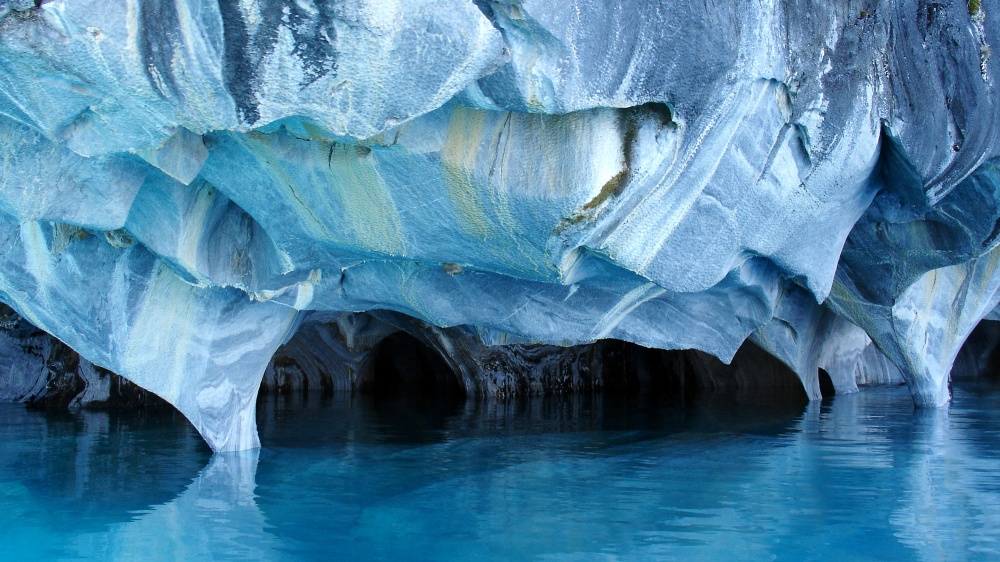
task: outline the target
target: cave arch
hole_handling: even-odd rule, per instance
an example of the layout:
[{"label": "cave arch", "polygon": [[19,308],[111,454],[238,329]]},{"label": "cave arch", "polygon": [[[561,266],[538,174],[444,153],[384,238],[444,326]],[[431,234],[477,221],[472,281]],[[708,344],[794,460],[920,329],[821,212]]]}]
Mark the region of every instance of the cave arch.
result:
[{"label": "cave arch", "polygon": [[387,336],[371,351],[370,367],[360,381],[359,388],[360,393],[380,397],[407,398],[446,398],[465,395],[465,391],[457,374],[439,352],[412,335],[402,331]]},{"label": "cave arch", "polygon": [[836,395],[836,391],[835,386],[829,373],[821,367],[818,371],[818,380],[822,398],[826,399]]}]

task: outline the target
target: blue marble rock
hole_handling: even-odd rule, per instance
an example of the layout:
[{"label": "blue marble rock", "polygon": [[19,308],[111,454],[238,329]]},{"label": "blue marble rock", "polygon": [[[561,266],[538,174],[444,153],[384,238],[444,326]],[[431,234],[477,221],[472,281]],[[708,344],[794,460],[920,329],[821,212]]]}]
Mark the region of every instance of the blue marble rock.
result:
[{"label": "blue marble rock", "polygon": [[[341,390],[357,388],[377,344],[402,330],[430,347],[457,373],[464,392],[496,395],[593,384],[585,366],[609,339],[661,350],[698,350],[728,363],[748,341],[788,367],[811,400],[821,398],[821,370],[838,392],[854,392],[858,384],[907,382],[917,405],[945,405],[950,369],[968,335],[1000,302],[1000,102],[995,83],[996,3],[743,1],[571,0],[147,1],[50,0],[0,3],[0,301],[80,353],[86,363],[109,369],[177,406],[217,452],[257,447],[254,407],[263,376],[271,387],[325,384]],[[273,357],[281,345],[296,361],[295,375]]]}]

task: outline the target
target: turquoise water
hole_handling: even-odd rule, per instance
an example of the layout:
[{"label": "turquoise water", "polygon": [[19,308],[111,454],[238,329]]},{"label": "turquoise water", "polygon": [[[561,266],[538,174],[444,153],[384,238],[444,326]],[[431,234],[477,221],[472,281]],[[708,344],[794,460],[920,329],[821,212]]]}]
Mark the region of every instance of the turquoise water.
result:
[{"label": "turquoise water", "polygon": [[309,404],[263,403],[259,420],[264,447],[259,453],[213,456],[177,414],[94,413],[48,414],[0,405],[0,559],[203,560],[215,559],[322,560],[630,560],[675,559],[885,560],[1000,559],[1000,388],[958,386],[949,410],[915,411],[905,388],[879,388],[803,406],[756,408],[738,397],[709,397],[690,407],[619,398],[538,399],[501,405],[462,401],[425,406],[357,398]]}]

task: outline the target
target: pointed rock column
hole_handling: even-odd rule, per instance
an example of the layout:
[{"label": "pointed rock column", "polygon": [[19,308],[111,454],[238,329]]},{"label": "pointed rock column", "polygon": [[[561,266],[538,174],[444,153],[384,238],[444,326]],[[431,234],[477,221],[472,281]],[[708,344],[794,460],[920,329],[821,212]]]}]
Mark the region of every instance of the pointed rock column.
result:
[{"label": "pointed rock column", "polygon": [[[962,264],[932,270],[923,275],[896,299],[892,307],[854,304],[859,317],[865,321],[864,327],[878,346],[901,370],[917,405],[934,407],[946,404],[950,399],[948,384],[952,364],[966,339],[978,323],[991,312],[1000,300],[1000,245],[981,257]],[[845,298],[833,299],[841,307],[850,306]]]}]

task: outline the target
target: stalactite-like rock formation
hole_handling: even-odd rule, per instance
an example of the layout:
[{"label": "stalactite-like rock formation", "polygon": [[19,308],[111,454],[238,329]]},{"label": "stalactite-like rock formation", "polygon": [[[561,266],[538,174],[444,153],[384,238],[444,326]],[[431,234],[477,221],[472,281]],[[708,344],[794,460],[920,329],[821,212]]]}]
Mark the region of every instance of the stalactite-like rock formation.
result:
[{"label": "stalactite-like rock formation", "polygon": [[[916,1],[721,3],[633,0],[565,2],[561,0],[148,1],[59,0],[0,4],[0,300],[84,357],[172,403],[190,419],[216,451],[256,447],[254,406],[264,373],[276,388],[296,384],[362,385],[372,349],[401,331],[434,350],[468,392],[499,394],[605,384],[591,367],[611,339],[660,350],[698,350],[728,363],[748,341],[788,367],[812,400],[821,397],[821,381],[844,393],[861,382],[905,380],[919,405],[940,406],[948,401],[948,375],[965,339],[1000,302],[1000,144],[993,54],[998,37],[994,2],[931,4]],[[297,367],[274,355],[284,343]]]}]

